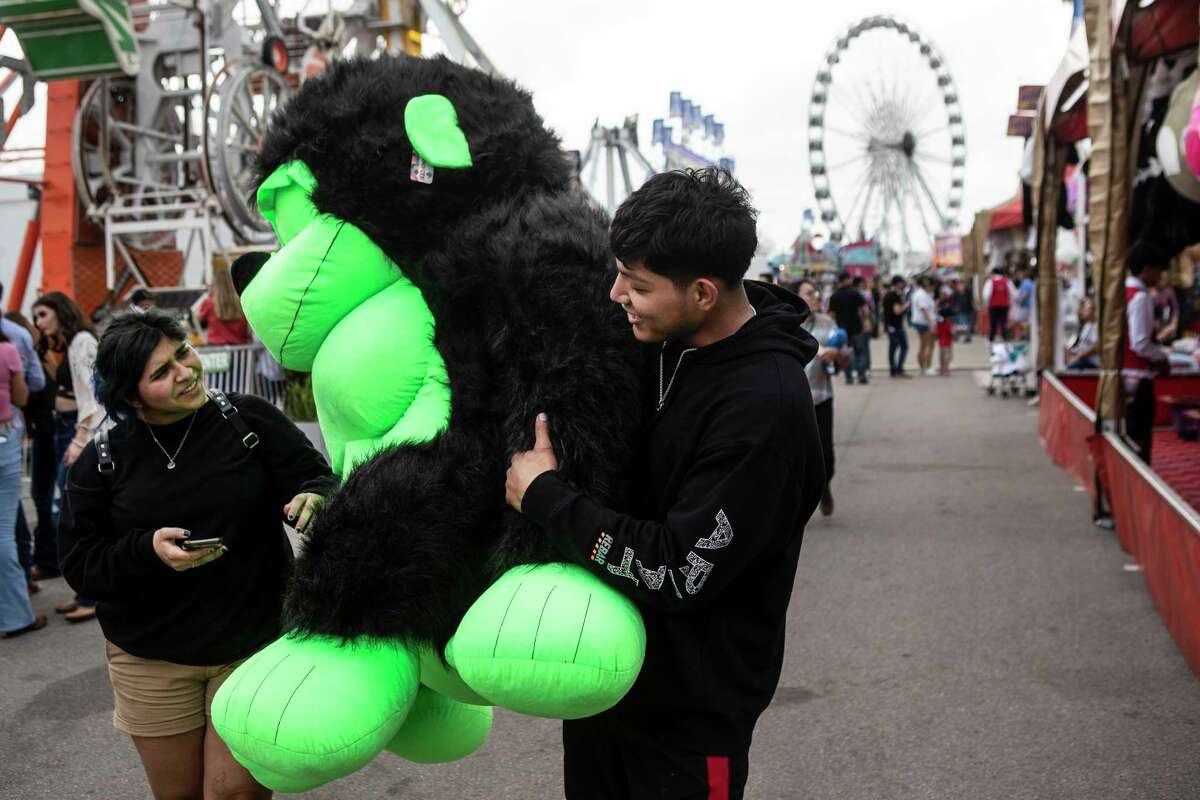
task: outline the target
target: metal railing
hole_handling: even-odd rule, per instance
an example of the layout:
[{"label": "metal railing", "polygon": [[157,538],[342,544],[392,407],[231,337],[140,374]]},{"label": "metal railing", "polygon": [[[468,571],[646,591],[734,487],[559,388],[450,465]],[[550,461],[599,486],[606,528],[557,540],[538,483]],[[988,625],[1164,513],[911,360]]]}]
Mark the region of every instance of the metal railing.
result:
[{"label": "metal railing", "polygon": [[250,345],[197,346],[204,369],[206,386],[221,391],[255,395],[264,399],[282,409],[286,395],[287,380],[272,380],[260,373],[260,354],[264,353],[261,347]]}]

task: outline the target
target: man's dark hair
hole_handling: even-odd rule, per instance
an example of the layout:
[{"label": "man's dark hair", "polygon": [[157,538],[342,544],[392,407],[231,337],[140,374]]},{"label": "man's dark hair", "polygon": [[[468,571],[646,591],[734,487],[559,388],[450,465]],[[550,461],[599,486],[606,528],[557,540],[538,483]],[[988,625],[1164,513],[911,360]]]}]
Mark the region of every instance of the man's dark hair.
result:
[{"label": "man's dark hair", "polygon": [[163,338],[182,342],[187,341],[186,333],[177,320],[167,313],[151,308],[144,313],[125,312],[115,315],[109,323],[99,341],[95,362],[94,380],[96,397],[112,417],[126,419],[134,415],[130,400],[138,397],[138,385],[150,355]]},{"label": "man's dark hair", "polygon": [[837,280],[839,284],[845,283],[853,278],[850,272],[843,271],[838,274]]},{"label": "man's dark hair", "polygon": [[864,283],[864,278],[861,276],[854,276],[852,280],[852,286],[856,288],[861,287]]},{"label": "man's dark hair", "polygon": [[1169,260],[1161,248],[1143,239],[1138,239],[1131,247],[1127,256],[1127,268],[1130,275],[1139,276],[1147,268],[1163,268]]},{"label": "man's dark hair", "polygon": [[906,281],[904,277],[898,275],[891,278],[890,285],[893,287],[901,286],[905,285]]},{"label": "man's dark hair", "polygon": [[699,277],[717,277],[727,286],[738,286],[757,248],[756,223],[757,211],[751,206],[748,193],[725,169],[707,168],[699,170],[673,171],[653,176],[621,204],[613,218],[609,236],[612,253],[623,262],[643,261],[649,270],[670,278],[679,286]]}]

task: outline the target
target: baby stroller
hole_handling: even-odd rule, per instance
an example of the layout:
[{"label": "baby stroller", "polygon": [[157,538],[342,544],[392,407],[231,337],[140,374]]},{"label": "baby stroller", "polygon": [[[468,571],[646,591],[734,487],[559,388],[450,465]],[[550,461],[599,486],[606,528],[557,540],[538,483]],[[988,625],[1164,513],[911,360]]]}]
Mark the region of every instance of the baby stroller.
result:
[{"label": "baby stroller", "polygon": [[1027,376],[1032,372],[1032,365],[1028,356],[1028,345],[1024,343],[1011,344],[1006,342],[994,342],[991,346],[991,376],[986,388],[987,395],[994,396],[998,391],[1001,397],[1018,396],[1024,391],[1028,392]]}]

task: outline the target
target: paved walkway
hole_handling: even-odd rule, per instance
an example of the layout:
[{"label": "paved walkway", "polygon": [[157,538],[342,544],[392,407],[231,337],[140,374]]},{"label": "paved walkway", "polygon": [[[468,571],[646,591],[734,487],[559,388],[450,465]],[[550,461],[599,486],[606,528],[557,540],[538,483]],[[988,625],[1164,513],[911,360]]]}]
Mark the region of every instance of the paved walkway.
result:
[{"label": "paved walkway", "polygon": [[[1022,400],[987,399],[969,371],[951,377],[893,381],[879,374],[869,386],[837,387],[837,513],[809,525],[790,615],[788,656],[776,701],[758,727],[747,797],[826,800],[970,799],[1192,800],[1200,795],[1200,685],[1180,657],[1112,533],[1090,526],[1087,500],[1036,444],[1036,413]],[[110,727],[111,704],[99,631],[94,624],[71,628],[56,618],[48,630],[0,645],[0,796],[23,800],[95,797],[116,800],[148,796],[131,744]],[[358,774],[305,798],[550,798],[562,795],[557,724],[500,713],[492,738],[479,754],[456,764],[418,768],[385,755]],[[43,613],[69,592],[54,580],[36,600]]]}]

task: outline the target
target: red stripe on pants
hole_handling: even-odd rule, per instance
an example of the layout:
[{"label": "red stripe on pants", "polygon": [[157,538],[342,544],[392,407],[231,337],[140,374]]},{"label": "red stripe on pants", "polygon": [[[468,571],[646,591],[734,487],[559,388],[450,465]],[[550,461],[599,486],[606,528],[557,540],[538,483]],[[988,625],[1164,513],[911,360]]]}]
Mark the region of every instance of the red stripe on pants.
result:
[{"label": "red stripe on pants", "polygon": [[724,756],[706,756],[709,791],[708,800],[729,800],[729,784],[730,780],[729,767],[729,758]]}]

